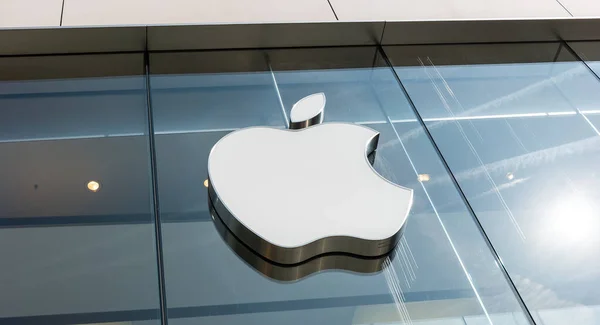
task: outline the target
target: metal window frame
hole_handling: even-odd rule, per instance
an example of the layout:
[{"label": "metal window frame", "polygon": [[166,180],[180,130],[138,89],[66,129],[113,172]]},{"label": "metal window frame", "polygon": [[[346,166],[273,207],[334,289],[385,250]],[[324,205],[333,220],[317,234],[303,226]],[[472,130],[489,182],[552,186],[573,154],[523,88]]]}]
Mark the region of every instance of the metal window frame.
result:
[{"label": "metal window frame", "polygon": [[125,52],[197,50],[241,49],[305,47],[379,45],[520,42],[600,40],[600,17],[584,18],[449,20],[333,22],[238,24],[163,25],[102,26],[86,27],[12,28],[0,29],[0,56],[25,55]]}]

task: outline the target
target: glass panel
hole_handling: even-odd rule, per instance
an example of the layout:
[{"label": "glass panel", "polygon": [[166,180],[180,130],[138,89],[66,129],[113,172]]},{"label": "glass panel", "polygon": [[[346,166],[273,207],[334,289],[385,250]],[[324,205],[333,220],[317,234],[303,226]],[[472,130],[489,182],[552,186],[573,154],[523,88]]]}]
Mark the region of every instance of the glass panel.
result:
[{"label": "glass panel", "polygon": [[272,79],[261,52],[242,51],[216,53],[208,52],[201,55],[197,53],[152,54],[152,101],[154,109],[155,129],[157,134],[195,133],[223,129],[228,130],[255,125],[283,126],[283,119],[276,95],[272,88]]},{"label": "glass panel", "polygon": [[[232,323],[259,324],[356,324],[412,322],[416,324],[464,324],[464,316],[482,315],[488,320],[498,313],[513,313],[523,316],[517,301],[428,140],[423,137],[408,141],[398,136],[419,126],[390,68],[386,68],[374,47],[342,48],[182,53],[151,54],[151,85],[156,134],[156,147],[168,310],[169,321],[174,324],[227,324]],[[341,121],[363,124],[380,132],[379,144],[374,163],[376,171],[391,181],[415,189],[414,205],[402,241],[381,271],[369,274],[346,271],[326,271],[294,281],[275,280],[258,271],[238,255],[222,238],[209,215],[205,181],[207,157],[213,144],[230,131],[241,127],[263,125],[285,128],[292,104],[314,92],[324,92],[327,97],[324,121]],[[191,102],[188,96],[178,97],[181,92],[192,93],[198,100]]]},{"label": "glass panel", "polygon": [[598,75],[600,74],[600,42],[569,42],[568,45],[571,49],[575,51],[578,56],[587,63],[593,71]]},{"label": "glass panel", "polygon": [[[580,82],[575,85],[572,85],[572,89],[579,92],[578,96],[573,96],[579,99],[578,104],[581,105],[581,100],[588,99],[583,108],[581,108],[579,113],[586,117],[593,126],[598,130],[600,130],[600,107],[597,100],[599,96],[594,94],[597,90],[596,82],[588,82],[584,83]],[[588,66],[599,79],[600,77],[600,42],[570,42],[569,45],[571,49],[575,51],[578,56],[583,59]]]},{"label": "glass panel", "polygon": [[[596,292],[600,285],[600,220],[599,216],[600,182],[598,167],[600,160],[600,136],[592,121],[583,112],[593,109],[600,99],[600,85],[596,77],[560,43],[541,44],[508,44],[389,47],[385,50],[449,166],[507,268],[520,293],[530,310],[539,312],[544,324],[549,324],[545,317],[567,314],[562,308],[575,306],[590,313],[600,301]],[[406,132],[402,137],[425,138],[423,131],[416,128]],[[583,325],[598,323],[592,317],[575,323]]]},{"label": "glass panel", "polygon": [[159,324],[159,301],[149,160],[145,82],[142,54],[121,54],[117,55],[97,55],[0,58],[0,208],[0,257],[3,266],[0,270],[0,322],[16,323],[63,324],[133,321],[137,324]]}]

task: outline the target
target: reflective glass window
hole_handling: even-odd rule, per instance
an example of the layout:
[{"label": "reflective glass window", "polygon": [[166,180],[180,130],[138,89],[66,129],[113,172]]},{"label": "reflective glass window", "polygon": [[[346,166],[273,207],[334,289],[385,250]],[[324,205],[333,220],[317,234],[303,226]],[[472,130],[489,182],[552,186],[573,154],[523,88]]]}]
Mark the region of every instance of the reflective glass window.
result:
[{"label": "reflective glass window", "polygon": [[[504,44],[389,47],[385,48],[401,81],[424,121],[431,135],[507,269],[521,296],[534,316],[545,324],[562,324],[568,319],[578,324],[597,324],[598,289],[600,285],[598,258],[600,251],[599,184],[600,140],[594,113],[600,98],[600,84],[596,76],[561,43],[538,43],[534,44]],[[417,138],[427,137],[423,130],[414,127],[402,136]]]},{"label": "reflective glass window", "polygon": [[579,58],[585,61],[586,64],[598,75],[600,72],[600,42],[589,42],[581,41],[579,42],[568,42],[568,46],[574,53]]},{"label": "reflective glass window", "polygon": [[[600,77],[600,42],[569,42],[568,45],[577,57],[583,60],[586,64],[599,79]],[[589,103],[579,112],[590,121],[597,130],[600,130],[600,110],[597,105],[596,96],[588,95],[591,93],[598,90],[595,87],[595,83],[591,82],[587,82],[585,83],[578,83],[576,89],[582,94],[576,97],[580,99],[588,98]]]},{"label": "reflective glass window", "polygon": [[121,321],[131,321],[136,324],[159,324],[159,299],[150,170],[150,160],[143,53],[131,54],[23,57],[0,57],[0,247],[0,323],[21,324],[82,324]]},{"label": "reflective glass window", "polygon": [[[526,319],[516,298],[428,138],[416,136],[402,137],[408,132],[423,133],[412,109],[392,71],[374,47],[291,49],[256,51],[161,53],[151,54],[151,96],[155,130],[160,216],[162,226],[168,317],[171,324],[281,323],[292,324],[358,324],[412,322],[422,324],[478,324],[506,318],[515,321],[505,324],[526,324]],[[367,274],[344,270],[328,270],[291,281],[271,278],[244,257],[245,255],[223,239],[209,212],[205,183],[208,153],[215,142],[231,131],[250,126],[286,127],[292,105],[304,96],[322,91],[326,94],[325,122],[346,122],[364,125],[380,132],[379,144],[374,159],[374,169],[388,180],[414,189],[414,204],[402,240],[380,271]]]}]

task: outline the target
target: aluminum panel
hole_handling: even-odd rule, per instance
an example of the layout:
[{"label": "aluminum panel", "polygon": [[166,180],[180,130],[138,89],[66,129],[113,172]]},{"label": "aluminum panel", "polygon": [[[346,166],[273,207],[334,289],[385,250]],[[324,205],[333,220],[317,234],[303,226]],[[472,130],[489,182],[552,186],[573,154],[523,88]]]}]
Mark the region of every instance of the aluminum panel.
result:
[{"label": "aluminum panel", "polygon": [[571,14],[575,17],[585,17],[596,16],[600,15],[600,1],[580,0],[559,0]]},{"label": "aluminum panel", "polygon": [[327,0],[284,1],[276,0],[256,0],[252,1],[238,0],[204,1],[174,0],[169,1],[153,0],[131,0],[127,1],[113,0],[65,0],[63,19],[63,25],[77,26],[106,25],[154,24],[227,23],[245,23],[307,21],[331,21],[336,19]]},{"label": "aluminum panel", "polygon": [[62,0],[2,0],[0,3],[0,27],[27,27],[50,26],[59,26],[62,7]]},{"label": "aluminum panel", "polygon": [[555,0],[530,0],[526,1],[516,0],[448,0],[444,1],[434,0],[413,1],[409,0],[331,0],[332,5],[340,20],[414,20],[437,19],[468,19],[509,18],[527,18],[570,17],[569,13]]}]

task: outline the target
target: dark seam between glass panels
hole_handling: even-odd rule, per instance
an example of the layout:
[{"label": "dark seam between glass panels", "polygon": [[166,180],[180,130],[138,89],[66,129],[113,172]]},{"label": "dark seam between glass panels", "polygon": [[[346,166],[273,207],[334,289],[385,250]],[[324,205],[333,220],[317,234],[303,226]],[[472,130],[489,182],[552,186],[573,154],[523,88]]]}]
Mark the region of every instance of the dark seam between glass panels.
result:
[{"label": "dark seam between glass panels", "polygon": [[563,44],[566,49],[579,61],[583,63],[590,72],[596,77],[598,81],[600,81],[600,77],[588,64],[569,44],[569,42],[563,41],[560,43]]},{"label": "dark seam between glass panels", "polygon": [[162,234],[160,216],[158,186],[156,160],[155,142],[154,135],[153,112],[151,98],[151,90],[149,68],[149,55],[147,49],[144,54],[146,89],[148,129],[149,139],[151,178],[154,219],[156,252],[157,260],[158,281],[160,310],[160,316],[162,325],[168,325],[164,269],[162,245]]}]

